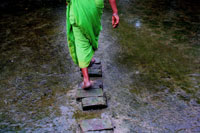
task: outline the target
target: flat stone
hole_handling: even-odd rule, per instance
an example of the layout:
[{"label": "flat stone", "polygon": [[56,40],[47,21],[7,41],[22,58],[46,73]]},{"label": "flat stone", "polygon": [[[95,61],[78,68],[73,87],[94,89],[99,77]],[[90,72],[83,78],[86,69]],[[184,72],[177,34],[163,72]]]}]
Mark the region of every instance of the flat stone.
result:
[{"label": "flat stone", "polygon": [[[96,58],[95,59],[95,63],[94,63],[90,66],[88,68],[88,72],[89,76],[94,77],[102,77],[102,67],[100,59]],[[82,73],[83,72],[81,72],[81,76],[83,76]],[[81,69],[79,70],[81,71]]]},{"label": "flat stone", "polygon": [[98,87],[103,89],[103,81],[101,80],[95,80],[95,83],[93,88],[97,88]]},{"label": "flat stone", "polygon": [[113,125],[110,119],[89,119],[87,120],[82,120],[79,125],[81,129],[82,132],[86,132],[97,131],[112,130],[113,130]]},{"label": "flat stone", "polygon": [[103,130],[101,131],[89,131],[85,133],[114,133],[114,131],[112,130]]},{"label": "flat stone", "polygon": [[[95,81],[94,85],[89,89],[98,89],[102,88],[103,90],[103,84],[102,80],[95,80]],[[78,89],[82,89],[80,84],[78,88]]]},{"label": "flat stone", "polygon": [[86,90],[82,89],[77,89],[76,95],[76,99],[79,100],[83,98],[90,97],[103,97],[103,92],[102,88],[98,88],[100,89],[90,89]]},{"label": "flat stone", "polygon": [[102,77],[102,69],[88,69],[88,72],[89,76],[94,77]]},{"label": "flat stone", "polygon": [[93,64],[101,64],[101,60],[99,58],[95,58],[95,63]]},{"label": "flat stone", "polygon": [[[101,68],[95,69],[94,70],[91,66],[89,69],[88,67],[88,73],[90,77],[102,77],[102,69]],[[82,72],[79,72],[81,73],[81,77],[82,75],[83,77]]]},{"label": "flat stone", "polygon": [[[102,67],[102,65],[100,64],[92,64],[92,65],[87,68],[90,69],[101,69]],[[81,72],[81,67],[80,70]]]},{"label": "flat stone", "polygon": [[102,65],[100,64],[92,64],[92,65],[87,68],[90,69],[101,69],[102,67]]},{"label": "flat stone", "polygon": [[83,110],[99,109],[106,108],[107,107],[107,103],[105,95],[104,97],[95,97],[83,98],[82,101],[82,106]]}]

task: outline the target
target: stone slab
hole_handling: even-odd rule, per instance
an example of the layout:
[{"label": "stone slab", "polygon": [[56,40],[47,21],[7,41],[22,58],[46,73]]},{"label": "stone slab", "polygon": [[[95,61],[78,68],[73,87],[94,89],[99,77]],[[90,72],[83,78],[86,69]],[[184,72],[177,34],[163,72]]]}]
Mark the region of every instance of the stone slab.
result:
[{"label": "stone slab", "polygon": [[89,131],[85,133],[114,133],[114,131],[112,130],[103,130],[101,131]]},{"label": "stone slab", "polygon": [[107,101],[105,96],[103,97],[95,97],[83,98],[82,101],[82,108],[85,112],[85,110],[100,109],[108,107],[107,106]]},{"label": "stone slab", "polygon": [[[96,80],[93,81],[95,81],[94,85],[90,88],[87,90],[92,89],[98,89],[102,88],[103,90],[103,84],[102,80],[98,80],[100,79]],[[78,87],[78,89],[82,89],[80,84]]]},{"label": "stone slab", "polygon": [[90,119],[86,120],[82,120],[79,125],[81,130],[81,131],[85,133],[86,132],[97,131],[112,130],[114,129],[112,128],[114,128],[111,120],[109,119]]},{"label": "stone slab", "polygon": [[90,69],[101,69],[102,67],[102,65],[100,64],[92,64],[92,65],[87,68]]},{"label": "stone slab", "polygon": [[93,64],[101,64],[101,60],[99,58],[95,58],[95,63]]},{"label": "stone slab", "polygon": [[88,69],[88,72],[89,76],[94,77],[102,77],[102,69]]},{"label": "stone slab", "polygon": [[[91,69],[101,69],[102,67],[102,65],[100,64],[93,64],[87,68],[90,70]],[[81,72],[81,69],[80,70]]]},{"label": "stone slab", "polygon": [[[95,58],[95,63],[94,63],[88,67],[88,73],[90,77],[102,77],[102,69],[101,60],[99,58]],[[82,73],[83,72],[81,72],[81,76],[83,76]],[[81,69],[79,70],[81,71]]]},{"label": "stone slab", "polygon": [[[95,69],[94,70],[91,66],[91,68],[88,68],[88,73],[90,77],[102,77],[102,69],[101,68]],[[82,72],[79,72],[81,73],[81,77],[82,75],[83,77]]]},{"label": "stone slab", "polygon": [[93,88],[102,88],[103,90],[103,81],[101,80],[95,80],[95,83]]},{"label": "stone slab", "polygon": [[79,100],[83,98],[90,97],[101,97],[105,94],[103,94],[103,89],[101,88],[97,89],[90,89],[86,90],[82,89],[77,89],[76,95],[76,99]]}]

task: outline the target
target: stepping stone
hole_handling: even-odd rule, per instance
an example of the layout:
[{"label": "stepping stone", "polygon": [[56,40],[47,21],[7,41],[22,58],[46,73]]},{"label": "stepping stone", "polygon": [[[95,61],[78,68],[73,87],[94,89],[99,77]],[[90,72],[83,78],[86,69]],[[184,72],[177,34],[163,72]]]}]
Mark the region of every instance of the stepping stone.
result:
[{"label": "stepping stone", "polygon": [[[102,67],[102,65],[100,64],[93,64],[87,68],[89,69],[87,70],[96,69],[101,69]],[[80,70],[81,72],[81,67]]]},{"label": "stepping stone", "polygon": [[95,69],[89,68],[88,71],[89,76],[92,77],[102,77],[102,69],[101,68],[99,69]]},{"label": "stepping stone", "polygon": [[101,131],[89,131],[85,133],[114,133],[114,131],[112,130],[103,130]]},{"label": "stepping stone", "polygon": [[91,88],[98,88],[98,87],[103,89],[103,81],[101,80],[95,80],[95,83],[93,87]]},{"label": "stepping stone", "polygon": [[101,69],[102,67],[102,65],[100,64],[92,64],[92,65],[87,68],[90,69]]},{"label": "stepping stone", "polygon": [[110,132],[114,130],[114,128],[111,120],[109,119],[89,119],[87,120],[82,120],[79,125],[82,132],[85,133],[91,133],[95,132],[93,133],[100,131],[108,131]]},{"label": "stepping stone", "polygon": [[95,63],[93,64],[101,64],[101,60],[99,58],[95,58]]},{"label": "stepping stone", "polygon": [[[88,73],[90,77],[102,77],[102,70],[101,65],[94,65],[95,68],[91,67],[88,68]],[[83,77],[82,72],[79,72],[81,73],[81,77],[82,75]]]},{"label": "stepping stone", "polygon": [[[89,89],[98,89],[102,88],[103,90],[103,84],[102,80],[95,80],[95,81],[94,85]],[[78,87],[78,89],[82,89],[80,84]]]},{"label": "stepping stone", "polygon": [[104,97],[95,97],[83,98],[82,101],[82,107],[84,111],[87,110],[95,109],[99,109],[106,108],[107,107],[107,103],[105,95]]},{"label": "stepping stone", "polygon": [[100,89],[90,89],[86,90],[82,89],[77,89],[76,95],[76,99],[79,100],[83,98],[90,97],[103,97],[103,92],[102,88],[98,88]]},{"label": "stepping stone", "polygon": [[[102,67],[100,59],[96,58],[95,57],[96,62],[95,60],[95,64],[94,62],[91,66],[88,67],[88,73],[90,77],[102,77]],[[83,72],[81,72],[81,76],[83,76],[82,73]],[[79,70],[81,71],[81,69]]]}]

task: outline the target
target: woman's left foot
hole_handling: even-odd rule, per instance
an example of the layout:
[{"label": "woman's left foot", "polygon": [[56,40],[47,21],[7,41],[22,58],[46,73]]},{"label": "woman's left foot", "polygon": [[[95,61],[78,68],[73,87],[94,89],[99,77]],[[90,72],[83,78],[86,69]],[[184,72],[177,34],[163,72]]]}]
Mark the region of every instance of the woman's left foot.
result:
[{"label": "woman's left foot", "polygon": [[87,82],[82,82],[81,84],[81,88],[84,89],[88,89],[92,87],[94,85],[95,81],[89,81]]}]

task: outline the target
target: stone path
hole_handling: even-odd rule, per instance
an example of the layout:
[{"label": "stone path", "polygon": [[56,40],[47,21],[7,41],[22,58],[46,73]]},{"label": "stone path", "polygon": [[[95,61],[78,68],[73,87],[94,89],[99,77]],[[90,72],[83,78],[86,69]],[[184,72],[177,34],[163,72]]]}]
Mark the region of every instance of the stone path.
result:
[{"label": "stone path", "polygon": [[[81,102],[83,112],[84,111],[95,110],[102,109],[107,107],[107,100],[106,95],[103,89],[102,74],[102,68],[101,61],[98,59],[96,59],[95,63],[91,65],[88,69],[88,72],[90,77],[94,77],[96,78],[94,86],[88,89],[83,89],[79,86],[77,89],[76,94],[76,100],[79,102]],[[79,129],[81,133],[98,133],[96,132],[105,133],[112,133],[114,132],[114,128],[111,120],[109,119],[88,119],[86,120],[82,120],[79,124]],[[82,73],[81,74],[83,77]]]}]

